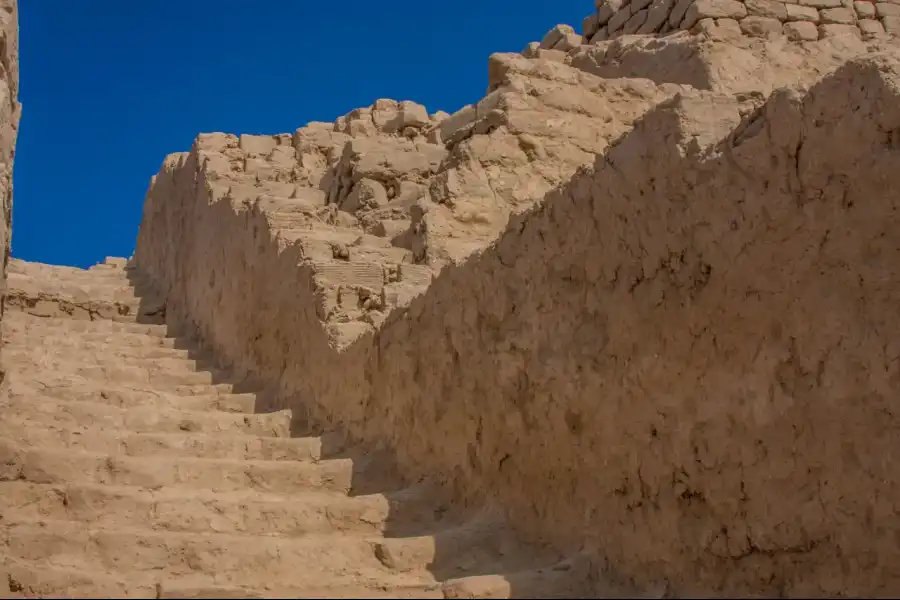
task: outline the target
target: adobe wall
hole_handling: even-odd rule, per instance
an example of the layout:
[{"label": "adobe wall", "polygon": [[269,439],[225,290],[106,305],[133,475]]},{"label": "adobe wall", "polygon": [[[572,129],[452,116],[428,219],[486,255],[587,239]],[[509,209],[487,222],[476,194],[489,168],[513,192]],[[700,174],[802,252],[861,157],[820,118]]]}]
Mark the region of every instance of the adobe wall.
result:
[{"label": "adobe wall", "polygon": [[[489,497],[501,503],[525,530],[568,547],[597,551],[605,576],[627,577],[645,587],[664,578],[673,595],[759,594],[784,597],[889,595],[900,590],[897,456],[900,418],[892,405],[900,376],[900,323],[896,319],[900,223],[893,189],[900,187],[900,61],[882,56],[853,61],[806,92],[778,91],[760,109],[761,96],[646,87],[641,118],[622,120],[619,138],[598,145],[594,167],[576,168],[579,158],[553,170],[562,185],[539,200],[503,205],[511,221],[474,216],[460,188],[540,171],[550,132],[506,146],[499,142],[534,108],[522,104],[536,89],[520,81],[500,105],[455,118],[469,129],[446,145],[436,167],[391,167],[390,187],[417,182],[435,199],[398,215],[410,225],[388,245],[409,252],[395,257],[358,223],[329,208],[328,196],[376,198],[375,185],[352,191],[363,179],[388,183],[327,125],[264,141],[218,134],[199,138],[191,152],[169,156],[148,194],[134,262],[168,297],[167,319],[195,332],[224,358],[278,386],[281,402],[326,423],[340,423],[352,436],[391,447],[407,473],[443,475],[464,497]],[[429,277],[415,277],[408,298],[389,306],[385,290],[419,265],[431,269]],[[428,259],[434,248],[451,248],[465,218],[485,228],[466,249]],[[450,116],[424,127],[429,144],[443,141],[434,130],[459,131]],[[603,81],[560,64],[558,73],[599,89]],[[367,150],[380,159],[399,142],[382,140]],[[570,103],[572,94],[549,92],[546,105]],[[403,246],[406,234],[419,236],[420,245]],[[524,169],[513,149],[518,147],[532,167]],[[623,92],[604,86],[598,99]],[[586,123],[602,121],[607,105]],[[350,323],[357,334],[338,336]],[[468,161],[479,150],[478,170]],[[281,161],[294,155],[300,168]]]},{"label": "adobe wall", "polygon": [[[0,0],[0,70],[0,138],[0,319],[4,310],[7,266],[10,252],[13,191],[12,179],[16,140],[21,109],[18,99],[18,17],[16,0]],[[6,374],[0,363],[0,384]]]},{"label": "adobe wall", "polygon": [[598,44],[623,36],[634,35],[666,36],[687,30],[694,33],[719,31],[756,38],[767,38],[783,36],[792,41],[810,41],[848,34],[863,39],[896,36],[900,31],[900,1],[895,0],[595,0],[595,10],[582,21],[580,34],[571,25],[561,24],[550,30],[541,41],[529,44],[524,53],[528,55],[542,54],[548,56],[567,53],[583,45]]}]

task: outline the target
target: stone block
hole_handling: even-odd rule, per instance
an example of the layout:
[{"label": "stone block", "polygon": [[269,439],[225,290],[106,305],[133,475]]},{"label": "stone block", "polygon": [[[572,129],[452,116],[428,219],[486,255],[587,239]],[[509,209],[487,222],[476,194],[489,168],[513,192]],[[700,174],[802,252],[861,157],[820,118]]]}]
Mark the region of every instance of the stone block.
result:
[{"label": "stone block", "polygon": [[886,2],[876,2],[875,7],[877,16],[881,18],[888,17],[900,17],[900,5]]},{"label": "stone block", "polygon": [[769,37],[782,34],[782,22],[775,18],[756,16],[748,16],[740,21],[740,28],[743,33],[751,37]]},{"label": "stone block", "polygon": [[876,10],[874,2],[864,1],[855,1],[853,4],[855,12],[860,19],[872,19],[876,17]]},{"label": "stone block", "polygon": [[841,7],[841,8],[824,9],[819,11],[820,15],[820,23],[827,24],[835,24],[854,25],[856,22],[856,14],[854,9]]},{"label": "stone block", "polygon": [[814,23],[807,21],[792,21],[784,24],[783,31],[789,40],[794,41],[813,41],[818,39],[819,33],[817,27]]},{"label": "stone block", "polygon": [[598,15],[594,12],[582,21],[582,35],[588,40],[598,31],[600,27]]},{"label": "stone block", "polygon": [[745,4],[749,16],[766,17],[776,19],[783,21],[787,20],[787,11],[784,3],[776,0],[745,0]]},{"label": "stone block", "polygon": [[674,3],[674,0],[653,0],[649,7],[646,20],[637,33],[642,34],[646,34],[658,32],[662,26],[666,23]]},{"label": "stone block", "polygon": [[625,25],[622,32],[626,35],[636,33],[646,21],[648,13],[648,9],[644,8],[639,10],[633,15]]},{"label": "stone block", "polygon": [[563,24],[558,24],[546,33],[539,46],[543,49],[552,49],[566,34],[575,34],[574,28],[569,25]]},{"label": "stone block", "polygon": [[818,29],[820,38],[835,37],[849,35],[861,38],[861,32],[855,25],[839,24],[819,24]]},{"label": "stone block", "polygon": [[681,25],[681,29],[690,29],[699,21],[705,18],[731,18],[739,20],[747,16],[747,8],[743,3],[736,0],[695,0],[687,10],[685,14],[684,20]]},{"label": "stone block", "polygon": [[787,21],[807,21],[813,23],[819,23],[819,12],[816,8],[805,6],[788,4],[790,5],[786,5]]},{"label": "stone block", "polygon": [[864,39],[870,39],[885,34],[885,28],[880,21],[873,19],[863,19],[858,21],[857,25],[861,32]]}]

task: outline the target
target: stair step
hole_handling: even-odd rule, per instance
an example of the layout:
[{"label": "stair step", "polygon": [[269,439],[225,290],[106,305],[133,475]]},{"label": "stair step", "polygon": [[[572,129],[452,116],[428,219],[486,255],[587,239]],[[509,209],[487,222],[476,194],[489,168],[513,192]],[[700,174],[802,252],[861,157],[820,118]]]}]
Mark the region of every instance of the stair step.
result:
[{"label": "stair step", "polygon": [[67,567],[52,566],[42,561],[27,561],[0,555],[0,598],[169,598],[173,599],[256,598],[442,598],[439,583],[385,585],[381,584],[332,586],[325,587],[313,585],[291,588],[267,584],[254,588],[215,583],[212,577],[191,576],[178,578],[146,576],[138,580],[133,576],[117,578],[82,565]]},{"label": "stair step", "polygon": [[201,389],[192,387],[186,388],[191,394],[182,394],[156,391],[149,387],[136,389],[119,385],[101,383],[44,373],[38,374],[30,374],[29,381],[23,381],[23,377],[11,369],[9,392],[10,397],[28,397],[39,396],[65,401],[78,402],[82,401],[100,403],[123,408],[146,406],[153,406],[160,410],[171,408],[194,411],[216,410],[235,413],[254,413],[257,400],[254,393],[231,393],[217,387]]},{"label": "stair step", "polygon": [[68,566],[74,559],[99,571],[112,571],[145,580],[148,575],[164,578],[194,575],[214,577],[218,583],[245,586],[265,585],[275,581],[284,586],[315,585],[322,581],[332,581],[337,584],[388,585],[395,582],[405,586],[418,579],[418,583],[435,583],[420,577],[390,573],[375,559],[370,541],[365,538],[340,534],[308,535],[298,538],[210,533],[186,533],[127,528],[112,530],[96,529],[65,521],[46,520],[38,522],[7,523],[0,527],[5,554],[21,560],[44,561],[55,566]]},{"label": "stair step", "polygon": [[410,505],[415,512],[429,497],[415,488],[388,495],[378,494],[350,497],[335,492],[311,491],[289,496],[256,492],[216,492],[175,487],[154,491],[134,487],[90,484],[38,484],[23,482],[0,483],[0,508],[5,522],[35,521],[43,519],[78,522],[110,530],[121,527],[139,527],[155,530],[187,532],[209,532],[296,536],[312,533],[357,532],[373,535],[383,530],[391,519],[397,520],[407,515],[396,515]]},{"label": "stair step", "polygon": [[19,353],[14,355],[4,354],[4,362],[12,370],[23,372],[32,372],[38,370],[48,370],[54,373],[81,377],[105,382],[136,383],[148,384],[159,389],[173,390],[173,386],[186,386],[210,385],[227,380],[227,371],[193,371],[185,369],[171,369],[161,361],[145,361],[140,364],[131,364],[127,361],[104,360],[104,364],[86,364],[70,358],[62,358],[40,353],[29,354]]},{"label": "stair step", "polygon": [[141,585],[133,581],[118,580],[102,573],[92,572],[84,566],[74,564],[67,567],[50,565],[43,561],[28,561],[14,558],[0,552],[0,598],[94,598],[98,599],[119,598],[158,598],[159,587],[153,581]]},{"label": "stair step", "polygon": [[313,489],[323,489],[348,493],[356,475],[351,459],[331,459],[315,463],[299,461],[244,461],[160,456],[149,458],[139,458],[75,451],[58,451],[24,447],[6,438],[0,438],[0,481],[21,481],[52,484],[69,483],[129,485],[154,489],[174,485],[219,491],[250,489],[275,493],[290,493]]},{"label": "stair step", "polygon": [[5,314],[3,319],[4,327],[7,320],[27,320],[33,322],[37,321],[42,326],[57,332],[118,334],[123,333],[140,334],[158,337],[166,337],[168,328],[164,325],[114,321],[106,319],[91,320],[60,317],[42,317],[10,311],[9,315]]},{"label": "stair step", "polygon": [[[5,330],[2,335],[5,346],[4,352],[13,355],[33,355],[40,351],[56,356],[67,355],[85,362],[89,359],[102,362],[107,357],[121,358],[128,361],[163,359],[168,360],[182,360],[190,363],[203,362],[206,356],[196,350],[174,347],[175,338],[160,338],[128,334],[123,334],[112,339],[108,336],[98,336],[99,339],[85,339],[85,336],[38,336],[34,333]],[[32,344],[36,338],[40,339],[41,346]],[[167,345],[159,342],[172,342]]]},{"label": "stair step", "polygon": [[291,410],[285,410],[264,414],[241,414],[222,412],[200,412],[172,409],[162,410],[157,407],[118,408],[107,404],[84,401],[65,401],[39,396],[8,398],[0,401],[0,406],[9,416],[6,420],[8,424],[25,422],[34,427],[42,427],[71,432],[85,433],[85,428],[92,428],[93,432],[110,431],[121,433],[163,433],[186,432],[243,434],[250,436],[286,438],[290,436]]},{"label": "stair step", "polygon": [[231,434],[121,433],[112,429],[99,431],[83,428],[69,428],[61,427],[45,430],[31,422],[12,423],[0,420],[0,436],[15,440],[23,446],[55,450],[73,450],[141,458],[153,456],[185,457],[227,460],[254,460],[277,461],[289,460],[314,461],[321,460],[322,442],[320,438],[261,437]]},{"label": "stair step", "polygon": [[[91,350],[84,348],[76,348],[32,346],[33,347],[5,347],[4,352],[5,363],[33,368],[38,367],[63,372],[91,367],[139,369],[149,371],[161,371],[182,377],[185,373],[210,373],[214,371],[207,369],[209,362],[185,357],[174,356],[142,356],[127,352],[111,351],[108,347],[98,350]],[[171,351],[164,347],[157,351]]]}]

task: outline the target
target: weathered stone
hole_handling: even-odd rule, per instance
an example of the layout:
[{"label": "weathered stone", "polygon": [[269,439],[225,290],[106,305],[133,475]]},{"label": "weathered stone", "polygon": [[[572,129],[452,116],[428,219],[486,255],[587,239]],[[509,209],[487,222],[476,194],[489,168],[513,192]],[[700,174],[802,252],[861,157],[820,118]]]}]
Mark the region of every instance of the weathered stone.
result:
[{"label": "weathered stone", "polygon": [[560,50],[552,49],[554,50],[540,49],[537,52],[537,59],[545,60],[562,63],[565,61],[566,56],[566,52]]},{"label": "weathered stone", "polygon": [[774,18],[755,16],[748,16],[740,21],[740,27],[742,32],[751,37],[769,37],[775,35],[780,35],[782,32],[782,22]]},{"label": "weathered stone", "polygon": [[564,24],[558,24],[546,33],[538,46],[542,49],[552,49],[564,36],[571,34],[575,34],[574,30],[570,25]]},{"label": "weathered stone", "polygon": [[860,19],[872,19],[876,17],[875,3],[864,0],[858,0],[853,3],[856,13]]},{"label": "weathered stone", "polygon": [[792,41],[813,41],[818,39],[819,33],[817,27],[813,22],[807,21],[795,21],[784,23],[783,30],[788,39]]},{"label": "weathered stone", "polygon": [[524,57],[529,58],[534,58],[537,56],[537,52],[539,48],[539,42],[530,42],[526,47],[521,53]]},{"label": "weathered stone", "polygon": [[827,24],[843,24],[852,25],[856,23],[856,15],[855,10],[841,7],[843,8],[826,9],[820,10],[820,23]]},{"label": "weathered stone", "polygon": [[609,39],[609,34],[607,26],[602,26],[594,35],[590,40],[591,44],[597,44],[601,42],[605,41]]},{"label": "weathered stone", "polygon": [[807,21],[813,23],[818,23],[819,19],[819,12],[816,8],[799,5],[794,5],[788,4],[786,5],[787,19],[789,21]]},{"label": "weathered stone", "polygon": [[882,22],[884,28],[887,33],[896,36],[900,36],[900,17],[886,16],[881,19],[881,24]]},{"label": "weathered stone", "polygon": [[589,40],[600,28],[599,18],[596,11],[585,18],[582,23],[582,35]]},{"label": "weathered stone", "polygon": [[837,8],[842,6],[841,0],[798,0],[798,3],[803,6],[807,6],[812,7],[819,9],[833,8]]},{"label": "weathered stone", "polygon": [[662,26],[666,23],[674,3],[674,0],[653,0],[649,7],[646,20],[637,33],[642,34],[646,34],[658,32]]},{"label": "weathered stone", "polygon": [[700,20],[706,18],[731,18],[739,20],[743,18],[747,15],[747,9],[745,5],[737,0],[695,0],[687,10],[685,14],[684,20],[681,24],[681,29],[689,29]]},{"label": "weathered stone", "polygon": [[677,0],[669,16],[668,21],[669,25],[675,29],[679,28],[686,12],[694,1],[695,0]]},{"label": "weathered stone", "polygon": [[864,39],[869,39],[885,34],[885,28],[880,21],[873,19],[862,19],[857,22],[857,24],[862,34]]},{"label": "weathered stone", "polygon": [[881,18],[888,17],[900,17],[900,5],[886,2],[877,2],[875,5],[877,16]]},{"label": "weathered stone", "polygon": [[627,35],[628,34],[636,33],[646,21],[648,13],[648,9],[644,8],[639,10],[634,14],[632,16],[623,28],[622,33]]},{"label": "weathered stone", "polygon": [[606,24],[606,27],[610,35],[619,33],[620,31],[632,16],[632,10],[630,5],[624,7],[613,15]]},{"label": "weathered stone", "polygon": [[582,45],[583,41],[582,36],[574,33],[564,35],[554,46],[552,50],[558,50],[564,52],[568,52]]},{"label": "weathered stone", "polygon": [[843,36],[847,35],[857,37],[861,37],[861,33],[858,27],[854,25],[838,24],[819,24],[818,29],[820,38]]},{"label": "weathered stone", "polygon": [[785,4],[777,0],[745,0],[745,4],[749,16],[754,16],[772,18],[782,21],[787,20],[787,12]]}]

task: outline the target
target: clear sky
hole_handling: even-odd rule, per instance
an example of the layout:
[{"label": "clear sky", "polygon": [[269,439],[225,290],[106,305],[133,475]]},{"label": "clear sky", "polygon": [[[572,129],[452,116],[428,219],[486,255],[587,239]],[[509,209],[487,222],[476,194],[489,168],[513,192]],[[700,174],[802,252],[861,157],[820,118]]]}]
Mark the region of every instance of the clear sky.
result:
[{"label": "clear sky", "polygon": [[108,256],[129,256],[133,250],[146,187],[167,153],[187,150],[198,132],[269,133],[291,132],[311,120],[328,121],[379,98],[417,101],[432,111],[453,111],[482,97],[487,85],[487,58],[493,52],[519,51],[559,22],[580,27],[580,20],[592,10],[591,0],[457,0],[450,2],[399,0],[384,3],[359,0],[325,1],[293,0],[184,0],[175,3],[156,0],[20,0],[20,95],[23,111],[15,160],[12,255],[21,259],[86,267]]}]

